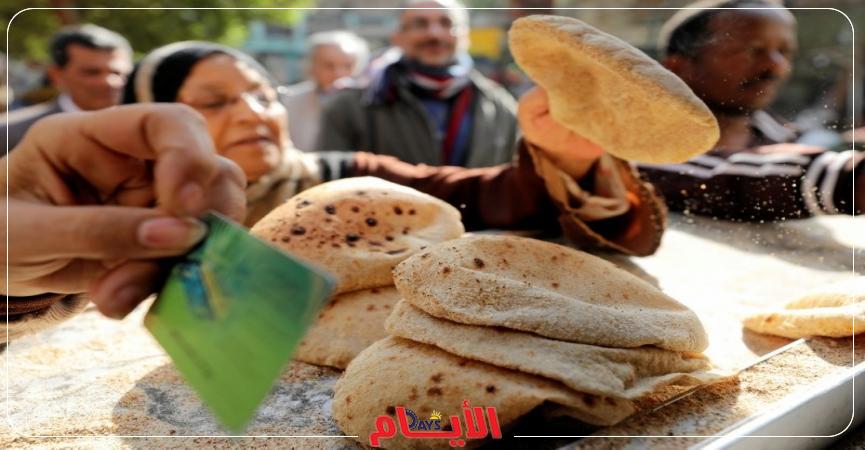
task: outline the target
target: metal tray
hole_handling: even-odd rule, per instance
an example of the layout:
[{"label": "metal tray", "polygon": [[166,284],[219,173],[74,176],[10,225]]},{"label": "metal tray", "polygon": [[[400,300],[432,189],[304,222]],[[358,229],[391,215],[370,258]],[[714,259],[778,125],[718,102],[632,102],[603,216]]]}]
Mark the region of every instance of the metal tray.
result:
[{"label": "metal tray", "polygon": [[703,443],[692,448],[701,450],[736,449],[810,449],[826,447],[845,434],[850,433],[865,420],[865,364],[860,364],[827,379],[805,392],[791,396],[764,413],[744,420],[719,433],[720,437]]}]

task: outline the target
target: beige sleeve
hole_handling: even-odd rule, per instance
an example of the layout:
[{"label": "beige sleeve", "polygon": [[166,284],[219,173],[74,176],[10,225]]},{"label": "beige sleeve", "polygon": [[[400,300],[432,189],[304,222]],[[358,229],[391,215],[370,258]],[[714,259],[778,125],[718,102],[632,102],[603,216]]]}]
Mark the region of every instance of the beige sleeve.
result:
[{"label": "beige sleeve", "polygon": [[247,214],[244,224],[250,227],[272,210],[298,193],[323,182],[322,171],[318,156],[314,153],[305,153],[293,148],[285,150],[280,166],[271,173],[251,184],[246,188],[247,204]]},{"label": "beige sleeve", "polygon": [[666,208],[652,186],[641,180],[633,167],[624,161],[606,154],[600,157],[586,176],[581,180],[576,180],[559,169],[547,158],[541,150],[526,142],[529,153],[532,157],[537,174],[543,179],[549,195],[561,212],[559,220],[567,237],[576,244],[582,246],[610,249],[633,255],[648,255],[654,253],[660,243],[666,220]]}]

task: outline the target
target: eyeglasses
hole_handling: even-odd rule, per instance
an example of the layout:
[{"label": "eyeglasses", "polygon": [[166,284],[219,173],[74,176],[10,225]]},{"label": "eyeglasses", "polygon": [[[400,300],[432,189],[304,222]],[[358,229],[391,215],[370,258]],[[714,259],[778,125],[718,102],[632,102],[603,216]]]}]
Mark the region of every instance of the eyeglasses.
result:
[{"label": "eyeglasses", "polygon": [[278,101],[277,93],[273,91],[259,89],[254,91],[244,92],[239,95],[232,97],[223,96],[219,94],[213,95],[213,99],[199,102],[193,101],[189,102],[190,106],[205,113],[214,114],[223,112],[238,104],[241,100],[245,102],[254,110],[265,110]]}]

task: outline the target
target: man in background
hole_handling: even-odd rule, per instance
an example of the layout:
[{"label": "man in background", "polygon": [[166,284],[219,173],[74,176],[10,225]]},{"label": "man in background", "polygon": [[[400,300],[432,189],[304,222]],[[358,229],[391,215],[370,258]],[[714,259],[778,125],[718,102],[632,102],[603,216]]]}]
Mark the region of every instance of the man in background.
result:
[{"label": "man in background", "polygon": [[[721,136],[714,149],[683,164],[669,165],[641,165],[640,170],[661,192],[672,210],[725,219],[752,221],[770,221],[838,213],[857,214],[865,210],[865,155],[851,150],[838,153],[820,147],[798,144],[799,132],[766,111],[789,76],[797,45],[795,17],[786,9],[771,0],[710,0],[693,3],[690,8],[733,8],[729,9],[681,9],[662,28],[660,46],[665,66],[685,81],[713,112],[719,123]],[[856,205],[853,200],[854,176],[857,182]]]},{"label": "man in background", "polygon": [[46,116],[60,112],[89,111],[110,107],[119,104],[128,73],[132,71],[132,59],[131,48],[127,40],[115,32],[93,25],[88,25],[65,27],[52,37],[50,50],[52,62],[48,70],[48,75],[53,85],[60,91],[60,95],[52,101],[8,113],[8,128],[5,120],[2,120],[2,136],[8,135],[8,148],[4,146],[4,152],[15,147],[33,123]]},{"label": "man in background", "polygon": [[399,27],[392,36],[392,43],[399,51],[390,51],[371,63],[373,68],[363,86],[340,90],[325,106],[317,150],[362,150],[393,156],[410,163],[417,164],[483,167],[509,162],[513,158],[516,136],[515,100],[503,88],[474,69],[472,60],[468,53],[468,14],[465,8],[454,0],[415,0],[408,3],[400,15]]},{"label": "man in background", "polygon": [[334,84],[338,80],[358,74],[366,63],[369,51],[367,43],[361,38],[353,33],[345,31],[318,32],[308,38],[307,74],[308,79],[303,82],[287,87],[282,98],[288,111],[290,135],[295,146],[303,151],[314,151],[321,124],[322,103],[335,89]]}]

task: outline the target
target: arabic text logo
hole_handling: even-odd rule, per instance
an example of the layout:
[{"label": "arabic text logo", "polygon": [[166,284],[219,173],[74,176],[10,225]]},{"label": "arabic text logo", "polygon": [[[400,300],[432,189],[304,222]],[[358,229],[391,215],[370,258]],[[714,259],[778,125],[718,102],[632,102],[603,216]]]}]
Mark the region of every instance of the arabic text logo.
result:
[{"label": "arabic text logo", "polygon": [[[501,439],[502,436],[495,407],[470,407],[468,400],[463,400],[463,421],[458,415],[450,415],[448,425],[442,425],[442,413],[434,409],[427,420],[420,420],[414,411],[402,406],[395,407],[397,422],[390,416],[386,415],[377,416],[374,430],[369,437],[370,446],[379,447],[382,440],[394,437],[397,432],[397,423],[401,434],[408,439],[448,439],[451,447],[464,447],[467,439],[483,439],[489,435],[494,439]],[[465,437],[463,438],[463,422],[465,423]]]}]

